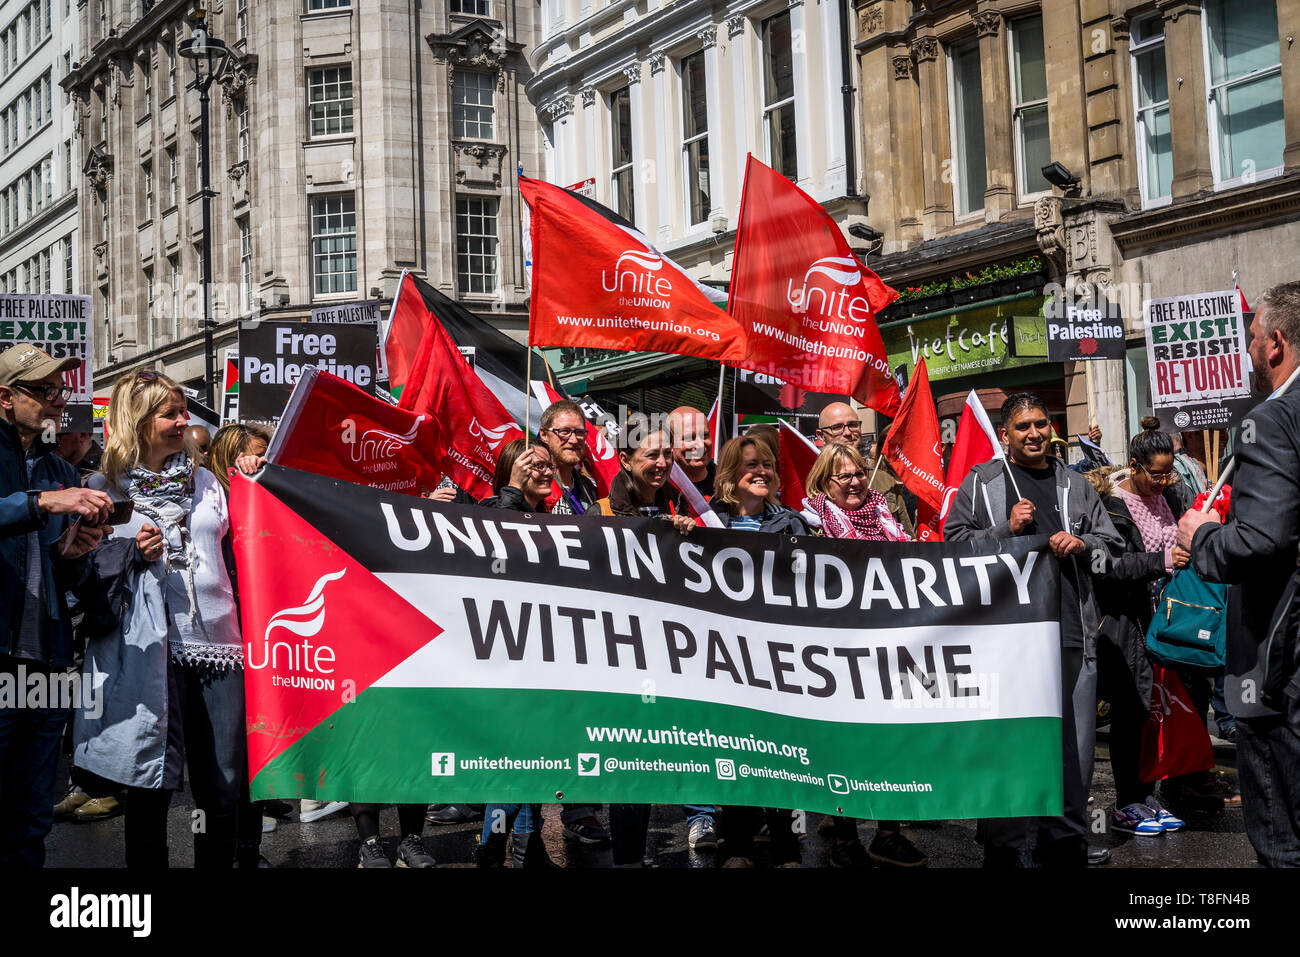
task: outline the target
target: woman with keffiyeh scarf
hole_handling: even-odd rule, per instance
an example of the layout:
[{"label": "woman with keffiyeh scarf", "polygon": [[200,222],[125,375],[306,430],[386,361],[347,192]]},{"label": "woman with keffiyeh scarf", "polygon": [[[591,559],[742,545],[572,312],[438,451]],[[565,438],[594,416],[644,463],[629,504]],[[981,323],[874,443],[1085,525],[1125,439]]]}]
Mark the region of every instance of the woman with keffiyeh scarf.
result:
[{"label": "woman with keffiyeh scarf", "polygon": [[[870,471],[865,460],[855,448],[834,442],[825,448],[814,463],[805,482],[807,517],[820,526],[826,537],[875,541],[889,541],[894,539],[883,523],[892,520],[884,495],[870,488]],[[864,849],[858,837],[856,818],[833,817],[834,843],[831,856],[832,865],[843,867],[869,867],[868,858],[884,865],[908,867],[924,866],[929,860],[902,834],[898,821],[881,821],[869,849]]]},{"label": "woman with keffiyeh scarf", "polygon": [[100,716],[77,714],[74,764],[128,786],[125,835],[127,867],[168,867],[167,815],[172,793],[182,785],[182,759],[188,760],[191,787],[202,825],[194,829],[195,867],[231,867],[235,856],[236,819],[246,758],[242,639],[234,595],[221,543],[231,529],[225,496],[214,474],[194,464],[182,445],[188,418],[184,393],[176,382],[153,371],[140,371],[118,380],[111,397],[103,471],[87,483],[135,505],[132,520],[115,528],[115,538],[134,538],[132,556],[121,571],[126,596],[120,629],[91,639],[86,656],[86,679],[102,686],[104,705]]}]

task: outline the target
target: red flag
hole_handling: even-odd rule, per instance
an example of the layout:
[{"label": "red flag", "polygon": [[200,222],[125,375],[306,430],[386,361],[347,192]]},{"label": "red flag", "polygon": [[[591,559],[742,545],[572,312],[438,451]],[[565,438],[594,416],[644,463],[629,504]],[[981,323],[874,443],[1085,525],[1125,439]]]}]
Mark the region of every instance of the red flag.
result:
[{"label": "red flag", "polygon": [[1174,670],[1155,665],[1149,716],[1142,730],[1139,776],[1143,782],[1154,782],[1168,777],[1193,773],[1213,768],[1215,764],[1213,749],[1204,719]]},{"label": "red flag", "polygon": [[[596,485],[598,497],[608,497],[610,484],[621,468],[615,447],[607,441],[603,429],[584,414],[587,450],[585,457],[586,473]],[[540,380],[533,380],[531,384],[534,394],[543,410],[555,402],[568,398],[548,383]],[[553,481],[551,494],[545,499],[548,510],[557,502],[562,494],[558,482]]]},{"label": "red flag", "polygon": [[898,295],[857,260],[835,221],[805,192],[751,155],[748,160],[734,255],[729,310],[748,334],[746,358],[734,364],[768,374],[809,391],[851,395],[866,405],[891,417],[898,412],[899,390],[892,377],[875,315]]},{"label": "red flag", "polygon": [[736,363],[745,355],[745,337],[739,324],[713,301],[722,294],[702,286],[656,249],[641,232],[611,211],[569,191],[535,179],[519,177],[520,191],[529,207],[533,255],[529,344],[672,353]]},{"label": "red flag", "polygon": [[461,488],[477,499],[493,495],[492,478],[498,451],[512,439],[523,437],[523,433],[500,402],[476,375],[435,316],[431,314],[399,403],[400,408],[421,413],[438,424],[443,441],[442,469]]},{"label": "red flag", "polygon": [[429,313],[424,301],[413,283],[407,283],[407,273],[403,271],[390,313],[389,323],[384,340],[384,347],[391,393],[399,397],[407,382],[425,330],[429,323]]},{"label": "red flag", "polygon": [[1001,444],[975,391],[971,390],[966,399],[948,465],[942,508],[939,515],[940,529],[950,509],[952,501],[965,478],[974,467],[1001,455]]},{"label": "red flag", "polygon": [[783,420],[779,420],[779,467],[781,486],[780,496],[783,504],[797,511],[802,510],[806,492],[804,483],[820,451],[812,442]]},{"label": "red flag", "polygon": [[343,379],[309,366],[297,382],[266,456],[271,463],[373,487],[415,495],[434,488],[441,478],[442,449],[436,424],[421,416],[381,401]]},{"label": "red flag", "polygon": [[918,499],[917,505],[916,540],[921,542],[944,541],[941,514],[926,501]]},{"label": "red flag", "polygon": [[1234,285],[1239,295],[1241,308],[1243,315],[1249,314],[1251,311],[1245,296],[1238,283]]},{"label": "red flag", "polygon": [[945,485],[943,475],[942,450],[937,415],[929,384],[926,365],[923,357],[917,365],[898,413],[892,424],[882,452],[898,474],[900,481],[922,500],[935,509],[941,509]]}]

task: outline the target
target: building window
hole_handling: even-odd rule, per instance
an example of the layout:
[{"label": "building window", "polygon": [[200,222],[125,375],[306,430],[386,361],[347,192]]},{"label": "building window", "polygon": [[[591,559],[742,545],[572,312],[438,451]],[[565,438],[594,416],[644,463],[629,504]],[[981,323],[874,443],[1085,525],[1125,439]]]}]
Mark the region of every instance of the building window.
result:
[{"label": "building window", "polygon": [[497,199],[459,197],[457,201],[457,268],[459,289],[462,294],[491,294],[497,291]]},{"label": "building window", "polygon": [[99,237],[101,241],[105,241],[109,238],[108,220],[109,222],[107,195],[106,190],[100,189],[96,191],[96,195],[100,210],[100,230]]},{"label": "building window", "polygon": [[1040,169],[1051,162],[1042,17],[1031,17],[1010,23],[1012,68],[1013,118],[1019,190],[1021,198],[1052,190]]},{"label": "building window", "polygon": [[351,6],[351,0],[308,0],[307,5],[308,12],[326,11],[327,10],[347,8]]},{"label": "building window", "polygon": [[458,138],[492,139],[493,134],[493,102],[495,79],[489,74],[456,70],[453,79],[453,135]]},{"label": "building window", "polygon": [[169,283],[171,290],[171,313],[172,327],[171,334],[174,342],[179,336],[182,296],[182,285],[179,267],[179,256],[172,256],[167,258]]},{"label": "building window", "polygon": [[169,185],[168,190],[168,208],[176,207],[179,202],[179,174],[177,153],[175,147],[166,149],[166,155],[168,166]]},{"label": "building window", "polygon": [[681,59],[681,75],[683,98],[683,152],[689,221],[692,225],[704,222],[708,217],[710,206],[710,190],[707,105],[706,100],[706,74],[704,53],[697,53]]},{"label": "building window", "polygon": [[236,35],[237,39],[243,39],[247,36],[248,16],[248,0],[236,0]]},{"label": "building window", "polygon": [[154,216],[154,185],[153,166],[152,162],[143,163],[144,208],[144,220],[152,220]]},{"label": "building window", "polygon": [[152,91],[152,76],[151,57],[147,54],[139,63],[142,79],[143,101],[143,117],[151,117],[153,104]]},{"label": "building window", "polygon": [[308,74],[309,102],[309,131],[311,136],[351,133],[353,129],[353,106],[352,69],[349,64],[335,67],[310,70]]},{"label": "building window", "polygon": [[451,12],[485,17],[490,16],[490,5],[489,0],[451,0],[450,7]]},{"label": "building window", "polygon": [[165,90],[165,98],[169,99],[174,97],[177,91],[176,80],[176,60],[177,56],[175,39],[164,42],[164,47],[167,69],[167,82]]},{"label": "building window", "polygon": [[632,124],[629,88],[625,87],[611,94],[610,105],[612,140],[612,192],[615,211],[631,222],[635,221],[634,177],[632,143]]},{"label": "building window", "polygon": [[1272,2],[1228,3],[1224,0],[1206,0],[1204,21],[1208,83],[1210,143],[1216,182],[1251,181],[1257,173],[1281,171],[1285,141],[1280,54],[1276,5]]},{"label": "building window", "polygon": [[1170,197],[1173,172],[1170,112],[1166,70],[1166,54],[1161,15],[1134,19],[1131,26],[1130,45],[1135,101],[1136,139],[1139,155],[1139,184],[1144,205],[1156,204]]},{"label": "building window", "polygon": [[351,193],[314,197],[311,201],[311,252],[314,295],[322,295],[355,292],[357,288],[357,247],[355,199]]},{"label": "building window", "polygon": [[63,148],[64,160],[64,170],[65,174],[64,183],[64,192],[70,191],[73,187],[72,168],[72,142],[70,139],[65,141]]},{"label": "building window", "polygon": [[247,100],[243,99],[236,102],[235,108],[237,125],[237,161],[247,161],[249,157],[249,110]]},{"label": "building window", "polygon": [[952,134],[955,163],[953,189],[956,211],[959,216],[976,212],[984,207],[987,179],[980,53],[978,40],[951,46],[950,50]]},{"label": "building window", "polygon": [[771,167],[793,181],[798,177],[796,141],[796,122],[794,96],[793,60],[790,15],[788,11],[765,20],[762,25],[763,62],[764,68],[764,120],[768,150],[768,162]]},{"label": "building window", "polygon": [[146,267],[143,271],[145,282],[146,308],[145,314],[147,331],[152,336],[154,330],[155,304],[154,270],[150,267]]},{"label": "building window", "polygon": [[73,246],[71,237],[63,239],[64,286],[64,294],[72,294],[74,291],[73,264]]},{"label": "building window", "polygon": [[251,308],[251,291],[252,269],[251,242],[251,232],[249,220],[245,218],[237,221],[240,241],[240,304],[242,312],[247,313]]}]

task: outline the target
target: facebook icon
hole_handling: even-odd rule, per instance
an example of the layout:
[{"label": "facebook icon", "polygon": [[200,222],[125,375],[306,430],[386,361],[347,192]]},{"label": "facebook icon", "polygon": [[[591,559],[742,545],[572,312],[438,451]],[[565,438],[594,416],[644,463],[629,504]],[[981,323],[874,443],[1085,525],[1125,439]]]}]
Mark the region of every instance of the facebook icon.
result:
[{"label": "facebook icon", "polygon": [[455,755],[451,752],[436,752],[432,754],[432,776],[447,776],[455,774]]}]

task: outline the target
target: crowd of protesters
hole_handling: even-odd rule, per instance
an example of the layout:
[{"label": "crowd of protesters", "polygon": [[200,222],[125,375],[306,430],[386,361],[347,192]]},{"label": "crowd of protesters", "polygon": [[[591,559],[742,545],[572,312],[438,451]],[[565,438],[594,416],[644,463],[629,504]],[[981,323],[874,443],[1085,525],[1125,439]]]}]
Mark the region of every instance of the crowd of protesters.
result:
[{"label": "crowd of protesters", "polygon": [[[1105,862],[1107,850],[1089,845],[1089,805],[1099,700],[1107,710],[1116,799],[1108,813],[1111,829],[1149,838],[1185,827],[1184,818],[1243,803],[1248,836],[1265,866],[1300,865],[1300,710],[1297,706],[1297,546],[1300,534],[1300,393],[1285,390],[1300,363],[1300,283],[1270,291],[1255,317],[1250,357],[1270,397],[1250,414],[1255,439],[1242,443],[1228,521],[1190,508],[1210,483],[1181,440],[1147,418],[1128,444],[1126,464],[1065,466],[1044,400],[1030,393],[1011,394],[1001,407],[999,436],[1007,453],[971,470],[955,494],[942,531],[951,543],[1044,534],[1060,568],[1063,816],[1056,818],[984,820],[977,826],[986,868],[1072,868]],[[134,372],[115,383],[102,454],[84,433],[54,434],[68,391],[61,375],[79,364],[22,344],[0,354],[0,673],[54,678],[77,666],[104,696],[102,708],[0,708],[0,866],[42,866],[45,839],[56,816],[95,819],[125,808],[125,859],[131,869],[168,866],[167,815],[185,767],[203,825],[194,832],[195,867],[266,866],[259,840],[291,806],[249,801],[239,603],[228,506],[231,467],[254,473],[263,463],[271,433],[257,426],[188,427],[184,391],[162,373]],[[806,494],[801,511],[782,505],[777,433],[760,428],[728,441],[714,457],[707,417],[690,406],[672,410],[664,426],[622,431],[618,470],[603,498],[584,467],[586,420],[578,404],[562,399],[543,411],[537,438],[510,442],[499,455],[487,508],[583,516],[638,516],[665,520],[684,536],[698,527],[684,492],[669,480],[675,466],[730,530],[885,542],[915,536],[914,502],[879,454],[883,436],[864,450],[860,414],[844,402],[825,407],[815,432],[822,451],[802,481]],[[1188,670],[1180,676],[1202,718],[1213,702],[1221,731],[1238,742],[1242,796],[1209,771],[1151,783],[1140,772],[1139,747],[1152,696],[1153,670],[1144,641],[1161,581],[1190,564],[1211,580],[1230,583],[1227,678]],[[421,836],[426,825],[484,820],[477,856],[480,867],[556,867],[541,840],[541,805],[400,805],[396,867],[434,867]],[[734,868],[754,865],[756,841],[767,841],[774,866],[799,866],[800,836],[790,809],[685,805],[689,847]],[[821,824],[832,867],[925,866],[927,858],[895,821],[882,821],[865,847],[855,818],[827,817]],[[594,806],[562,805],[563,836],[588,845],[610,844],[614,866],[642,865],[651,810],[645,805],[612,804],[606,829]],[[394,867],[379,838],[379,805],[352,805],[362,867]],[[56,768],[68,727],[73,780],[56,803]],[[307,823],[345,809],[343,802],[302,801],[298,819]],[[469,496],[445,479],[428,497],[471,504]],[[1272,689],[1267,698],[1243,696],[1242,687]]]}]

